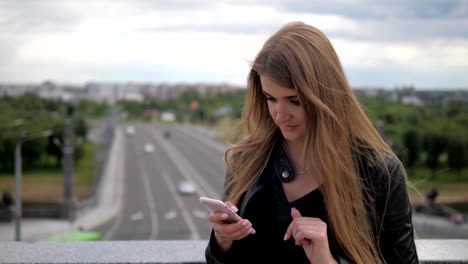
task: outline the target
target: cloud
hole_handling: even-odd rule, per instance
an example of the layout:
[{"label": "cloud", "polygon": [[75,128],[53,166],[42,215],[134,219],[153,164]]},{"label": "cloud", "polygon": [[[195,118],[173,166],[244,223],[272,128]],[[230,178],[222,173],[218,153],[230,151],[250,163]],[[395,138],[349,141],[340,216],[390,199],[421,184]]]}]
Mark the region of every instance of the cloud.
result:
[{"label": "cloud", "polygon": [[[361,71],[372,69],[399,71],[413,72],[416,79],[427,73],[449,76],[453,73],[459,83],[468,83],[468,78],[454,73],[468,66],[468,1],[439,1],[433,0],[397,1],[343,0],[319,1],[242,0],[222,1],[124,1],[63,1],[55,0],[31,1],[0,1],[0,58],[4,63],[0,67],[0,78],[4,80],[25,81],[40,81],[54,76],[69,80],[84,80],[113,78],[151,80],[156,81],[171,78],[185,80],[226,80],[238,83],[244,83],[249,60],[253,59],[265,40],[282,25],[287,22],[300,20],[320,28],[330,38],[347,70],[363,79]],[[380,80],[387,83],[392,80]],[[358,82],[354,76],[349,77]]]},{"label": "cloud", "polygon": [[69,30],[70,26],[79,22],[81,18],[79,13],[67,2],[55,1],[38,1],[27,0],[23,1],[0,1],[0,34],[27,34],[31,32],[63,32]]},{"label": "cloud", "polygon": [[403,66],[417,69],[432,68],[468,66],[468,39],[456,39],[449,41],[441,39],[428,41],[422,40],[415,42],[408,43],[403,41],[399,42],[390,42],[386,43],[378,42],[373,42],[355,41],[347,39],[337,39],[332,42],[344,65],[350,67],[366,67]]},{"label": "cloud", "polygon": [[328,13],[337,14],[355,19],[386,19],[390,18],[413,19],[454,18],[467,16],[468,1],[464,0],[441,1],[439,0],[415,0],[411,1],[403,0],[382,0],[378,1],[370,0],[340,0],[318,1],[303,1],[299,0],[289,1],[273,0],[271,1],[261,1],[261,2],[275,5],[283,9],[295,12],[318,13]]}]

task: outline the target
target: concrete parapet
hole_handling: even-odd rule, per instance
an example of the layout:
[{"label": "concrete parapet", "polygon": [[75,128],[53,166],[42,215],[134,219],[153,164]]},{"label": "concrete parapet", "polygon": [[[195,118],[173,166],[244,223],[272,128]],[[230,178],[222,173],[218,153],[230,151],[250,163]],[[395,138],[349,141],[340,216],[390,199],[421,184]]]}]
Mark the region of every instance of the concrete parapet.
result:
[{"label": "concrete parapet", "polygon": [[[207,242],[206,240],[188,240],[180,241],[161,240],[157,241],[109,241],[87,242],[0,242],[0,263],[23,263],[27,264],[46,263],[58,264],[59,263],[95,263],[100,264],[123,263],[135,264],[138,263],[151,263],[155,264],[170,263],[185,263],[200,264],[205,263],[204,252]],[[417,250],[422,264],[451,263],[468,263],[468,240],[448,239],[439,239],[435,240],[425,239],[416,240]]]}]

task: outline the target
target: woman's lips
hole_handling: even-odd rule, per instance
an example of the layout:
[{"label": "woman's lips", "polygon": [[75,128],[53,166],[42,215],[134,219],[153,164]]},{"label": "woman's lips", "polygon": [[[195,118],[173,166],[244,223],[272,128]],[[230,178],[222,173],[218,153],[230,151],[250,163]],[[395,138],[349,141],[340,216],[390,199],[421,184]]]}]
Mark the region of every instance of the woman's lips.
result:
[{"label": "woman's lips", "polygon": [[295,125],[283,125],[281,126],[283,130],[288,131],[292,131],[294,130],[299,126]]}]

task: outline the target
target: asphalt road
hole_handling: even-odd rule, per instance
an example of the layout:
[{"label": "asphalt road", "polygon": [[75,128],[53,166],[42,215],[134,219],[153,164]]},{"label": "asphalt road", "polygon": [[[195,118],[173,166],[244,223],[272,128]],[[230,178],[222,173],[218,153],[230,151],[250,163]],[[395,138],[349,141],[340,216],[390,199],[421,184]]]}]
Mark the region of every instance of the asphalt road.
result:
[{"label": "asphalt road", "polygon": [[[123,204],[121,212],[114,218],[95,229],[103,235],[104,240],[189,240],[208,239],[211,231],[211,225],[207,219],[209,212],[198,200],[199,196],[206,196],[220,199],[222,193],[225,173],[223,158],[224,145],[214,140],[206,131],[194,127],[179,125],[132,124],[135,128],[135,135],[126,137],[124,156],[124,181]],[[196,191],[192,194],[185,194],[179,191],[178,186],[185,181],[192,183]],[[144,149],[147,144],[153,145],[153,151],[149,152]],[[165,132],[169,132],[170,136],[165,138]]]}]

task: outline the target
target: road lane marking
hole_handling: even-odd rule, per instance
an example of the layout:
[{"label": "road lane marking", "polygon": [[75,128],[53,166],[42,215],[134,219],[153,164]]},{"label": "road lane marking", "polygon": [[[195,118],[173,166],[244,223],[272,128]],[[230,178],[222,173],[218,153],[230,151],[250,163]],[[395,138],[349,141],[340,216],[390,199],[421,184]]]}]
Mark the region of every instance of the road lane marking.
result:
[{"label": "road lane marking", "polygon": [[[224,145],[220,142],[214,140],[210,136],[209,140],[206,136],[202,135],[201,128],[189,125],[184,125],[180,126],[176,126],[176,129],[184,134],[193,138],[200,142],[201,142],[217,151],[221,153],[225,153],[226,146]],[[197,132],[193,133],[188,133],[189,130],[194,130]]]},{"label": "road lane marking", "polygon": [[215,191],[213,187],[203,178],[189,161],[181,154],[179,150],[170,144],[165,141],[158,133],[153,130],[151,130],[154,138],[158,141],[158,145],[163,147],[163,148],[179,171],[183,177],[192,182],[196,183],[200,187],[195,190],[199,196],[204,196],[216,198],[220,198],[221,194]]},{"label": "road lane marking", "polygon": [[142,211],[137,211],[139,212],[134,213],[130,216],[130,220],[133,221],[138,221],[143,219],[144,217],[144,215]]},{"label": "road lane marking", "polygon": [[174,184],[171,180],[168,173],[166,171],[162,171],[161,174],[163,177],[165,181],[168,186],[169,190],[173,196],[178,208],[181,212],[182,216],[188,227],[191,233],[191,240],[200,240],[201,238],[200,233],[193,220],[190,213],[189,212],[181,198],[177,193],[177,192],[176,188]]},{"label": "road lane marking", "polygon": [[136,158],[137,162],[141,172],[140,176],[142,177],[144,189],[145,191],[145,197],[150,211],[151,227],[151,231],[150,235],[148,239],[151,240],[155,240],[157,239],[158,229],[158,220],[154,196],[151,186],[148,174],[146,172],[142,163],[139,158]]},{"label": "road lane marking", "polygon": [[167,220],[172,220],[176,218],[177,216],[177,212],[175,210],[171,210],[169,211],[164,214],[164,218]]},{"label": "road lane marking", "polygon": [[193,209],[192,212],[193,215],[198,218],[203,219],[208,219],[208,215],[209,215],[207,211],[205,210]]}]

